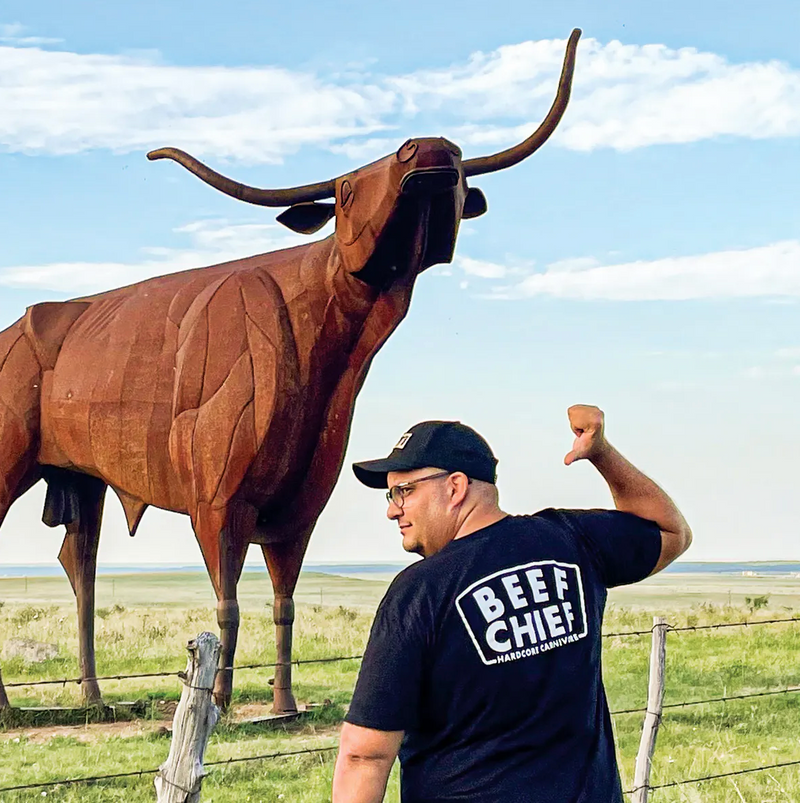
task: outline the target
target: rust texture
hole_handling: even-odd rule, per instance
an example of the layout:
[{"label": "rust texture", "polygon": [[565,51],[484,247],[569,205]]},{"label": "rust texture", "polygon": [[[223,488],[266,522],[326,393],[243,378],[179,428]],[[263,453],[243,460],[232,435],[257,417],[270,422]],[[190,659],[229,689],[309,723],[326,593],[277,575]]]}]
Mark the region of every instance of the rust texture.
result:
[{"label": "rust texture", "polygon": [[[540,128],[520,145],[496,155],[462,162],[460,148],[443,138],[410,139],[393,154],[336,179],[293,189],[263,190],[232,182],[176,148],[149,153],[151,159],[172,158],[219,190],[249,203],[287,207],[277,219],[294,230],[311,234],[335,217],[335,233],[318,242],[209,267],[176,273],[74,301],[37,304],[0,336],[0,524],[14,501],[42,477],[48,484],[43,521],[67,529],[60,557],[78,601],[81,676],[91,679],[95,674],[93,635],[95,565],[105,492],[109,486],[120,497],[132,535],[149,505],[189,515],[218,600],[222,668],[233,664],[239,621],[236,589],[249,543],[261,545],[275,593],[278,668],[274,687],[276,712],[295,711],[290,670],[294,591],[309,538],[340,474],[356,398],[374,355],[406,315],[416,277],[427,267],[452,260],[460,221],[487,211],[481,191],[467,185],[467,177],[511,166],[537,149],[551,134],[567,107],[579,30],[570,36],[556,102]],[[214,696],[221,706],[230,702],[232,670],[218,673]],[[102,701],[96,680],[82,685],[87,703]],[[7,704],[0,684],[0,706]]]}]

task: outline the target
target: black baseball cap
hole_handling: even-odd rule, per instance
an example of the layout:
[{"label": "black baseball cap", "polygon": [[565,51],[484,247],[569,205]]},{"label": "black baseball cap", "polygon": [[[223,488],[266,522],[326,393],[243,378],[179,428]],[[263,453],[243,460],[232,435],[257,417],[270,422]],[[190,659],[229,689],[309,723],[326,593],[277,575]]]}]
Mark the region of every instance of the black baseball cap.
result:
[{"label": "black baseball cap", "polygon": [[387,458],[353,463],[353,469],[357,479],[370,488],[388,488],[387,474],[391,471],[404,471],[427,467],[434,467],[453,472],[459,471],[476,480],[495,483],[497,460],[487,442],[471,428],[457,421],[425,421],[415,425],[402,435]]}]

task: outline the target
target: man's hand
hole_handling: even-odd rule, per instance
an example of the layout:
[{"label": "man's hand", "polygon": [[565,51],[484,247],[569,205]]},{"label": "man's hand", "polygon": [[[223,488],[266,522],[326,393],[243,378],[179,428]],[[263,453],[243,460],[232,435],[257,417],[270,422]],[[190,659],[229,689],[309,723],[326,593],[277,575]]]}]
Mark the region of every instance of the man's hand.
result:
[{"label": "man's hand", "polygon": [[585,459],[591,460],[604,452],[609,447],[604,435],[604,413],[597,406],[583,405],[573,405],[568,410],[569,425],[576,436],[572,450],[564,457],[564,465],[569,465],[578,460]]},{"label": "man's hand", "polygon": [[608,484],[617,510],[624,511],[655,522],[661,531],[662,543],[661,555],[652,573],[660,571],[683,553],[691,545],[692,533],[683,516],[668,495],[654,482],[635,467],[625,458],[604,438],[604,414],[598,407],[584,405],[574,405],[568,409],[569,424],[576,436],[572,451],[565,456],[564,461],[567,466],[580,459],[589,459]]}]

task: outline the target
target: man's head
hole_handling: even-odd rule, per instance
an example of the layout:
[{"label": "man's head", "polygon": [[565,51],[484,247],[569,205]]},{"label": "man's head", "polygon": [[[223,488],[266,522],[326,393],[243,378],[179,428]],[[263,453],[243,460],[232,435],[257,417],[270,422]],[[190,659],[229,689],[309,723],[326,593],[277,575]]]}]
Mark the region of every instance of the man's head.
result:
[{"label": "man's head", "polygon": [[499,511],[495,484],[497,461],[488,444],[477,432],[459,422],[445,421],[426,421],[416,425],[404,433],[388,457],[354,464],[353,469],[358,479],[370,488],[387,488],[388,517],[398,523],[403,539],[403,549],[428,557],[437,552],[463,532],[466,521]]}]

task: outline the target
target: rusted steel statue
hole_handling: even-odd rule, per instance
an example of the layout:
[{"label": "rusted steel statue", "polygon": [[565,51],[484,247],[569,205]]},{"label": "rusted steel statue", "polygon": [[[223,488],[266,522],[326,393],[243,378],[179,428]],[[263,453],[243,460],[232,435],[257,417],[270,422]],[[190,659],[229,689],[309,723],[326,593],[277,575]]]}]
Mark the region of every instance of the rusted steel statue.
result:
[{"label": "rusted steel statue", "polygon": [[410,139],[394,154],[331,181],[289,189],[262,191],[222,177],[180,150],[166,149],[150,152],[149,159],[172,158],[219,191],[253,204],[286,208],[277,219],[295,231],[311,234],[335,217],[335,234],[312,244],[166,276],[69,302],[37,304],[0,336],[0,524],[14,501],[42,477],[48,484],[43,521],[67,530],[59,557],[77,597],[83,691],[86,703],[101,702],[95,667],[93,629],[96,558],[105,491],[111,486],[121,500],[132,535],[148,505],[189,514],[217,596],[222,648],[214,698],[224,706],[230,701],[239,616],[236,589],[249,543],[260,544],[273,583],[278,665],[274,683],[274,710],[282,712],[297,710],[291,689],[292,598],[309,538],[340,474],[356,397],[373,357],[406,314],[416,276],[426,268],[452,260],[459,222],[486,212],[485,196],[466,179],[515,165],[538,149],[554,131],[568,104],[579,30],[570,36],[556,100],[543,123],[526,141],[495,155],[463,161],[458,147],[442,138]]}]

